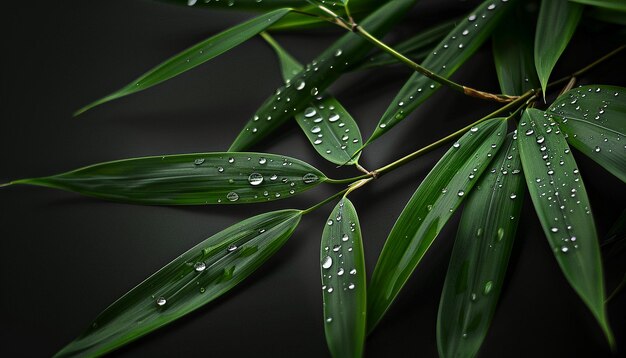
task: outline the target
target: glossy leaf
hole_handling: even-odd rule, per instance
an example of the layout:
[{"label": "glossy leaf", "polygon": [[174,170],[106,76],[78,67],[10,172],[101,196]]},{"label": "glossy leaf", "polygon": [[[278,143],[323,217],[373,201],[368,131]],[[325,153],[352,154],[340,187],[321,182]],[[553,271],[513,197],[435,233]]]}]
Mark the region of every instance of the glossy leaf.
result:
[{"label": "glossy leaf", "polygon": [[[504,2],[485,1],[470,13],[468,17],[459,21],[458,25],[442,40],[420,65],[444,77],[449,77],[487,40],[503,15],[512,7],[516,0]],[[432,80],[416,72],[408,80],[394,99],[383,115],[373,133],[366,143],[370,143],[385,133],[405,118],[436,91],[441,86]]]},{"label": "glossy leaf", "polygon": [[551,73],[559,58],[567,46],[579,22],[582,12],[583,6],[566,0],[549,0],[541,1],[541,6],[539,14],[535,36],[534,53],[534,58],[536,70],[545,96],[546,87]]},{"label": "glossy leaf", "polygon": [[[353,153],[362,146],[362,138],[357,124],[353,118],[341,104],[338,100],[327,93],[320,93],[318,89],[313,88],[310,93],[316,95],[311,101],[309,106],[295,115],[296,120],[314,148],[321,156],[333,163],[341,165],[348,165],[355,164],[358,160],[358,156],[351,158]],[[280,62],[284,81],[290,81],[293,76],[302,70],[302,65],[296,60],[268,35],[263,35],[276,52]],[[262,126],[266,123],[261,121],[258,125]]]},{"label": "glossy leaf", "polygon": [[357,212],[353,205],[347,198],[343,198],[332,211],[323,230],[320,255],[322,287],[324,306],[324,324],[327,343],[333,357],[361,357],[365,338],[366,316],[366,282],[364,256],[359,222]]},{"label": "glossy leaf", "polygon": [[484,173],[468,198],[464,208],[447,274],[439,307],[437,326],[437,340],[440,357],[475,357],[486,335],[496,307],[505,276],[522,205],[525,184],[515,136],[510,134],[496,157],[490,164],[491,170]]},{"label": "glossy leaf", "polygon": [[[394,49],[415,61],[420,61],[427,57],[433,49],[455,26],[459,19],[453,19],[434,26],[425,30],[410,38],[393,46]],[[353,69],[362,69],[371,68],[399,63],[399,60],[388,53],[381,51],[367,58],[361,63],[356,65]]]},{"label": "glossy leaf", "polygon": [[61,174],[47,177],[17,180],[10,184],[28,184],[55,188],[79,193],[84,195],[111,200],[143,204],[173,205],[238,204],[270,201],[289,197],[313,187],[327,179],[324,174],[308,164],[299,160],[279,155],[259,153],[200,153],[149,157],[121,160],[97,164]]},{"label": "glossy leaf", "polygon": [[[312,89],[322,92],[344,73],[349,67],[352,62],[360,61],[369,51],[373,45],[355,33],[348,33],[343,36],[297,74],[293,76],[290,82],[281,87],[263,103],[232,144],[229,151],[239,151],[246,150],[272,133],[281,126],[295,114],[304,110],[316,95],[310,93]],[[387,3],[375,11],[359,24],[375,36],[382,36],[412,7],[416,0],[397,0]],[[266,121],[262,128],[258,127],[258,121]],[[256,133],[253,128],[257,128]]]},{"label": "glossy leaf", "polygon": [[176,76],[197,66],[237,46],[274,24],[291,11],[291,9],[286,8],[272,11],[224,31],[205,40],[177,54],[154,68],[121,89],[84,107],[76,112],[76,116],[96,106],[127,95],[144,90]]},{"label": "glossy leaf", "polygon": [[473,128],[456,142],[441,159],[421,183],[401,213],[388,237],[378,261],[368,288],[368,330],[372,330],[380,320],[423,257],[437,235],[478,180],[477,178],[488,166],[493,156],[501,145],[506,135],[506,119],[497,118],[485,122]]},{"label": "glossy leaf", "polygon": [[118,348],[147,334],[183,316],[208,303],[230,290],[252,273],[281,247],[291,235],[301,219],[302,210],[281,210],[255,216],[232,226],[212,236],[178,257],[127,293],[101,313],[86,331],[58,353],[55,357],[99,356]]},{"label": "glossy leaf", "polygon": [[603,273],[597,234],[591,208],[584,185],[575,160],[557,123],[551,120],[541,111],[534,109],[528,109],[524,113],[518,127],[520,155],[527,184],[535,209],[551,248],[567,280],[591,311],[604,331],[609,341],[613,344],[613,337],[607,318],[604,303],[605,298]]},{"label": "glossy leaf", "polygon": [[533,31],[531,15],[524,5],[524,3],[520,3],[515,10],[508,14],[506,21],[502,22],[493,34],[493,53],[496,70],[502,93],[510,95],[521,95],[529,90],[534,89],[539,87],[539,83],[534,66],[533,51]]},{"label": "glossy leaf", "polygon": [[587,5],[593,6],[606,9],[615,10],[626,12],[626,1],[622,0],[569,0],[569,1],[582,4]]},{"label": "glossy leaf", "polygon": [[595,161],[621,180],[626,182],[626,88],[613,86],[585,86],[573,89],[562,95],[553,103],[547,111],[560,125],[561,130],[566,134],[567,141],[574,147]]}]

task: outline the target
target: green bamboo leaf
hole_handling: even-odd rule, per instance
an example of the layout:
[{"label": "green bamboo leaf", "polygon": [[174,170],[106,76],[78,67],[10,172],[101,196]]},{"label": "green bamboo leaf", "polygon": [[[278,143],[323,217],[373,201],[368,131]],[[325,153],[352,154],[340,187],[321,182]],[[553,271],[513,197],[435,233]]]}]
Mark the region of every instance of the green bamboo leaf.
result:
[{"label": "green bamboo leaf", "polygon": [[[228,151],[241,151],[246,150],[266,137],[280,127],[295,114],[305,109],[316,95],[311,93],[322,92],[346,71],[352,62],[360,61],[369,51],[373,45],[355,33],[347,33],[327,49],[300,72],[292,78],[290,82],[281,87],[263,103],[232,144]],[[376,36],[384,35],[412,7],[416,0],[396,0],[387,3],[375,11],[359,24]],[[258,121],[267,121],[262,128],[258,127]]]},{"label": "green bamboo leaf", "polygon": [[[362,145],[362,138],[357,124],[353,118],[337,99],[333,97],[328,93],[320,93],[313,89],[316,95],[305,110],[297,113],[295,117],[297,122],[317,152],[330,162],[341,165],[348,165],[357,164],[358,156],[352,158],[352,154]],[[275,51],[279,59],[284,81],[290,81],[293,76],[302,70],[303,66],[288,53],[275,41],[267,34],[262,34]],[[263,126],[266,122],[261,122],[258,126]]]},{"label": "green bamboo leaf", "polygon": [[437,338],[440,357],[475,357],[486,335],[495,310],[504,279],[513,243],[522,205],[525,186],[515,135],[510,134],[491,165],[489,173],[485,172],[468,198],[462,216],[447,274],[439,307],[437,326]]},{"label": "green bamboo leaf", "polygon": [[559,123],[561,129],[566,135],[567,141],[574,147],[595,161],[621,180],[626,182],[626,88],[613,86],[585,86],[573,89],[562,95],[554,102],[546,112],[551,115],[553,119]]},{"label": "green bamboo leaf", "polygon": [[423,257],[438,234],[476,182],[474,178],[481,175],[504,140],[506,132],[506,118],[494,118],[474,127],[456,142],[431,171],[417,189],[401,213],[387,239],[374,271],[368,290],[368,330],[372,330],[380,320]]},{"label": "green bamboo leaf", "polygon": [[366,308],[366,287],[365,266],[360,227],[357,212],[350,200],[343,198],[330,214],[323,231],[321,245],[321,273],[324,307],[324,324],[327,343],[333,357],[361,357],[365,338]]},{"label": "green bamboo leaf", "polygon": [[[489,37],[503,15],[512,7],[516,0],[511,0],[507,2],[495,2],[490,0],[484,2],[470,13],[468,17],[462,20],[458,24],[436,47],[420,65],[446,78],[451,76]],[[385,133],[405,118],[427,99],[440,87],[438,83],[416,72],[412,74],[385,112],[379,122],[371,137],[366,141],[367,145]]]},{"label": "green bamboo leaf", "polygon": [[[616,11],[604,8],[598,8],[585,9],[585,14],[590,17],[604,22],[616,24],[626,26],[626,12],[622,11]],[[617,32],[615,35],[621,34],[622,39],[624,36],[624,29],[622,28],[621,32]]]},{"label": "green bamboo leaf", "polygon": [[97,164],[53,176],[13,181],[11,184],[28,184],[61,189],[99,198],[141,204],[174,205],[237,204],[271,201],[289,197],[309,189],[327,180],[325,175],[307,163],[289,157],[262,153],[247,153],[206,153],[160,156],[129,159]]},{"label": "green bamboo leaf", "polygon": [[581,4],[593,6],[606,9],[623,11],[626,12],[626,0],[569,0],[569,1]]},{"label": "green bamboo leaf", "polygon": [[509,14],[504,22],[494,31],[493,40],[493,55],[500,86],[502,93],[510,95],[521,95],[529,90],[534,89],[539,87],[539,82],[534,68],[533,49],[533,31],[531,15],[522,2],[515,10]]},{"label": "green bamboo leaf", "polygon": [[544,0],[541,4],[535,36],[534,53],[534,58],[536,70],[545,96],[546,87],[551,73],[556,63],[568,44],[577,26],[581,16],[583,7],[582,5],[564,0]]},{"label": "green bamboo leaf", "polygon": [[[459,19],[452,19],[427,29],[408,39],[393,46],[394,49],[415,61],[423,61],[433,49],[456,25]],[[351,70],[358,70],[371,68],[400,63],[398,59],[386,52],[380,51],[367,58],[362,62],[354,66]]]},{"label": "green bamboo leaf", "polygon": [[100,356],[131,342],[185,315],[210,302],[230,290],[252,273],[284,244],[296,228],[302,216],[302,210],[281,210],[254,216],[230,227],[212,236],[178,257],[120,298],[99,315],[86,331],[59,352],[54,357],[91,357]]},{"label": "green bamboo leaf", "polygon": [[535,209],[554,254],[567,280],[591,311],[601,326],[609,341],[613,346],[614,340],[607,318],[604,303],[605,294],[601,260],[597,234],[591,208],[581,176],[564,136],[557,123],[548,118],[544,112],[534,109],[528,109],[524,113],[518,127],[520,155],[527,184]]},{"label": "green bamboo leaf", "polygon": [[167,80],[193,68],[237,46],[274,24],[291,11],[291,9],[285,8],[266,13],[241,24],[233,27],[209,38],[185,50],[152,69],[121,89],[78,110],[74,115],[78,115],[96,106],[127,95],[144,90]]}]

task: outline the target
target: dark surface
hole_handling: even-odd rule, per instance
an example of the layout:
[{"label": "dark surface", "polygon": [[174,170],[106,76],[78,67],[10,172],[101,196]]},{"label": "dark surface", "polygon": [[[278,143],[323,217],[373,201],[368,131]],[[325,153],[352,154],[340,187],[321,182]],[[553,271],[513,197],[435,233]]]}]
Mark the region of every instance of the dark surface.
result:
[{"label": "dark surface", "polygon": [[[258,105],[278,86],[280,77],[272,51],[257,38],[197,69],[147,91],[100,107],[76,119],[70,116],[75,109],[118,88],[176,52],[249,16],[244,14],[196,10],[144,1],[111,1],[14,2],[3,8],[2,113],[0,181],[52,174],[97,162],[136,156],[225,150]],[[102,309],[153,272],[206,237],[248,216],[277,208],[305,208],[336,190],[327,186],[290,200],[264,205],[220,207],[148,207],[105,202],[43,188],[15,187],[0,189],[0,311],[0,357],[50,356],[80,333]],[[307,216],[293,237],[275,257],[236,290],[175,323],[113,354],[122,357],[167,357],[197,355],[217,357],[281,356],[318,357],[328,356],[323,333],[318,247],[323,224],[331,205]],[[487,357],[599,357],[611,355],[599,328],[562,276],[527,198],[505,290],[480,356]],[[438,302],[458,219],[457,214],[439,237],[375,333],[368,340],[366,350],[368,357],[436,356],[435,326]],[[443,89],[409,118],[366,150],[362,163],[369,168],[378,167],[488,113],[495,107]],[[443,151],[438,150],[352,195],[363,225],[367,267],[371,271],[388,232],[413,191]],[[366,138],[392,98],[409,73],[403,67],[383,71],[346,75],[334,88],[334,92],[359,122]],[[604,237],[626,203],[624,184],[576,152],[591,199],[600,237]],[[290,155],[309,162],[336,178],[357,174],[350,168],[338,170],[318,157],[301,133],[292,124],[277,138],[260,146],[256,150]],[[590,35],[591,28],[579,31],[554,75],[569,73],[616,46],[604,34]],[[402,37],[446,17],[462,14],[473,2],[422,1],[395,33]],[[483,89],[498,91],[488,44],[455,75],[456,80]],[[305,63],[338,35],[328,30],[324,34],[276,35],[277,39]],[[622,355],[626,350],[626,296],[624,291],[609,304],[609,314]],[[622,56],[583,78],[581,83],[625,84]],[[613,288],[626,270],[624,256],[606,262],[608,291]]]}]

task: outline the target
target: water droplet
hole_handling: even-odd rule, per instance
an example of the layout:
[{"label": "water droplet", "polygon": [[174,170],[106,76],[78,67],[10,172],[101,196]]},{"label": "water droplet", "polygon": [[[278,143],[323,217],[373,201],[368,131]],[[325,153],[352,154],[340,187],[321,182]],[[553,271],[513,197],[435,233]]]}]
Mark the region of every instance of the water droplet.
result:
[{"label": "water droplet", "polygon": [[203,262],[196,262],[194,266],[195,271],[200,272],[204,271],[206,268],[206,264]]},{"label": "water droplet", "polygon": [[486,295],[490,293],[493,287],[493,282],[491,281],[487,281],[485,284],[483,293]]},{"label": "water droplet", "polygon": [[318,126],[314,126],[311,128],[311,132],[315,134],[319,133],[321,132],[321,128]]},{"label": "water droplet", "polygon": [[594,149],[594,153],[595,151],[596,153],[601,151],[601,148],[598,146],[597,145]]},{"label": "water droplet", "polygon": [[334,55],[337,57],[341,56],[342,54],[342,50],[340,49],[338,49],[336,50]]},{"label": "water droplet", "polygon": [[550,230],[551,232],[556,233],[560,230],[556,227],[552,227]]},{"label": "water droplet", "polygon": [[342,276],[344,273],[345,272],[343,268],[340,268],[337,273],[338,276]]},{"label": "water droplet", "polygon": [[228,162],[232,164],[233,163],[235,162],[235,159],[232,157],[231,156],[228,160]]},{"label": "water droplet", "polygon": [[465,192],[463,190],[459,190],[457,194],[459,197],[460,197],[464,196]]},{"label": "water droplet", "polygon": [[352,275],[356,275],[357,274],[357,270],[355,269],[351,269],[349,273]]},{"label": "water droplet", "polygon": [[316,112],[315,108],[311,107],[307,107],[304,112],[304,116],[307,118],[310,118],[316,115],[317,112]]},{"label": "water droplet", "polygon": [[333,262],[331,257],[329,256],[325,256],[322,261],[322,268],[327,269],[329,269],[332,265]]},{"label": "water droplet", "polygon": [[498,241],[502,240],[504,236],[505,232],[503,228],[498,228],[497,233],[497,235]]},{"label": "water droplet", "polygon": [[217,167],[217,171],[220,173],[223,173],[224,172],[224,168],[222,167]]},{"label": "water droplet", "polygon": [[468,21],[472,22],[472,21],[476,20],[476,16],[477,15],[473,14],[468,17]]},{"label": "water droplet", "polygon": [[567,253],[569,251],[568,247],[564,246],[563,247],[562,245],[561,250],[563,253]]},{"label": "water droplet", "polygon": [[238,246],[234,245],[236,244],[232,244],[227,247],[227,252],[232,252],[236,250],[237,250]]},{"label": "water droplet", "polygon": [[459,148],[460,147],[460,143],[459,142],[455,142],[453,145],[454,148]]},{"label": "water droplet", "polygon": [[349,291],[350,290],[353,290],[355,288],[355,284],[354,283],[350,283],[348,286]]},{"label": "water droplet", "polygon": [[329,120],[329,122],[333,123],[340,119],[340,116],[339,115],[335,113],[331,113],[331,114],[328,120]]},{"label": "water droplet", "polygon": [[511,193],[510,195],[510,199],[514,199],[518,196],[514,193]]},{"label": "water droplet", "polygon": [[156,300],[156,304],[159,306],[164,306],[167,302],[167,301],[164,297],[160,297]]},{"label": "water droplet", "polygon": [[331,318],[333,317],[328,317],[326,320],[327,323],[331,323],[333,319]]},{"label": "water droplet", "polygon": [[238,200],[239,199],[239,195],[237,193],[233,192],[229,192],[226,197],[229,201],[234,202]]},{"label": "water droplet", "polygon": [[198,166],[203,164],[205,161],[205,159],[203,158],[199,158],[194,160],[194,164]]},{"label": "water droplet", "polygon": [[538,136],[536,140],[537,143],[540,144],[544,143],[545,139],[543,136]]},{"label": "water droplet", "polygon": [[534,130],[532,129],[528,129],[525,133],[526,136],[530,136],[530,135],[534,134]]},{"label": "water droplet", "polygon": [[334,223],[335,222],[331,219],[330,218],[327,222],[327,223],[328,226],[332,226]]},{"label": "water droplet", "polygon": [[310,92],[311,94],[311,95],[315,96],[318,95],[319,91],[318,88],[314,87],[313,87]]},{"label": "water droplet", "polygon": [[259,159],[259,164],[263,165],[267,163],[267,159],[263,157],[262,157],[260,158]]},{"label": "water droplet", "polygon": [[259,185],[263,182],[264,178],[263,177],[260,173],[251,173],[248,179],[250,185],[254,186],[258,186]]},{"label": "water droplet", "polygon": [[305,174],[302,179],[305,184],[310,184],[315,182],[319,180],[318,176],[312,173],[307,173],[309,174]]},{"label": "water droplet", "polygon": [[476,127],[471,127],[470,132],[474,133],[478,131],[478,128]]},{"label": "water droplet", "polygon": [[301,80],[299,80],[296,86],[296,90],[300,90],[304,89],[306,85],[305,81]]}]

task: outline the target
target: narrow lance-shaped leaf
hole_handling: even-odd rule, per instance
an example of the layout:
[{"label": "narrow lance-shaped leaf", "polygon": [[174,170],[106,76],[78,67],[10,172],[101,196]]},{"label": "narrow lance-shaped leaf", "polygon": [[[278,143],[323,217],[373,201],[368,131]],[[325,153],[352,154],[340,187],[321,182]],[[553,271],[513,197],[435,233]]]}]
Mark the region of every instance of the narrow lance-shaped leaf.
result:
[{"label": "narrow lance-shaped leaf", "polygon": [[437,326],[437,340],[440,357],[475,357],[487,333],[502,288],[522,205],[525,184],[515,136],[511,133],[490,166],[491,170],[482,175],[476,187],[471,193],[464,208],[447,274],[439,307]]},{"label": "narrow lance-shaped leaf", "polygon": [[[302,113],[298,112],[295,116],[297,122],[317,152],[323,157],[333,163],[341,165],[348,164],[355,164],[358,160],[358,156],[351,158],[353,153],[362,146],[362,138],[357,123],[337,99],[326,93],[319,93],[316,89],[311,93],[316,95]],[[289,81],[296,74],[302,70],[302,65],[296,60],[268,35],[264,34],[265,38],[275,51],[279,59],[284,80]],[[261,122],[258,126],[262,126],[265,122]]]},{"label": "narrow lance-shaped leaf", "polygon": [[553,103],[547,111],[560,125],[561,130],[566,134],[567,141],[574,147],[595,161],[621,180],[626,182],[626,88],[613,86],[585,86],[573,89],[562,95]]},{"label": "narrow lance-shaped leaf", "polygon": [[495,118],[474,127],[454,144],[431,171],[417,189],[401,213],[388,237],[378,261],[368,288],[368,331],[372,330],[380,320],[423,257],[437,235],[472,188],[481,174],[488,166],[493,156],[501,145],[506,135],[506,118]]},{"label": "narrow lance-shaped leaf", "polygon": [[493,53],[496,70],[501,89],[504,94],[513,95],[521,95],[529,90],[534,89],[539,87],[539,82],[535,71],[533,55],[533,31],[531,15],[524,3],[519,3],[515,10],[508,14],[505,20],[498,27],[494,32],[493,39]]},{"label": "narrow lance-shaped leaf", "polygon": [[[370,42],[353,33],[348,33],[343,36],[297,74],[293,76],[290,82],[279,88],[261,106],[246,125],[232,144],[228,151],[239,151],[246,150],[272,133],[294,115],[305,109],[316,95],[311,93],[322,92],[346,71],[352,63],[361,60],[373,46]],[[396,0],[387,3],[367,17],[360,25],[376,36],[384,35],[413,5],[416,0]],[[261,121],[266,123],[259,127]]]},{"label": "narrow lance-shaped leaf", "polygon": [[626,1],[622,0],[569,0],[569,1],[586,5],[588,5],[611,10],[618,10],[626,13]]},{"label": "narrow lance-shaped leaf", "polygon": [[544,112],[534,109],[528,109],[524,113],[518,127],[520,155],[527,184],[535,209],[551,248],[567,280],[591,311],[604,331],[610,343],[613,344],[613,336],[607,319],[604,301],[605,296],[601,257],[595,225],[586,191],[579,171],[562,132],[557,123],[549,119]]},{"label": "narrow lance-shaped leaf", "polygon": [[361,357],[365,338],[366,316],[366,290],[365,267],[360,226],[356,210],[348,198],[343,198],[330,214],[323,231],[321,245],[321,274],[324,305],[324,324],[327,343],[333,357]]},{"label": "narrow lance-shaped leaf", "polygon": [[279,9],[259,16],[253,19],[233,27],[207,39],[183,51],[147,72],[137,79],[119,90],[84,107],[76,112],[76,114],[82,113],[96,106],[127,95],[144,90],[176,76],[197,66],[239,45],[267,28],[289,13],[292,9]]},{"label": "narrow lance-shaped leaf", "polygon": [[[493,30],[503,15],[512,7],[516,0],[510,0],[506,2],[497,2],[489,0],[484,2],[478,7],[466,18],[461,20],[455,28],[442,40],[422,63],[422,66],[444,77],[449,77],[490,37]],[[416,72],[408,80],[394,99],[383,115],[370,138],[366,141],[366,145],[378,138],[404,119],[435,92],[441,86],[436,82]]]},{"label": "narrow lance-shaped leaf", "polygon": [[[458,21],[458,19],[453,19],[434,26],[398,44],[393,46],[394,49],[415,61],[420,61],[424,59],[443,38],[446,35],[453,29]],[[363,60],[362,62],[355,65],[351,70],[357,70],[382,66],[387,65],[400,63],[398,59],[386,52],[379,51],[375,54]]]},{"label": "narrow lance-shaped leaf", "polygon": [[545,91],[551,72],[559,58],[567,46],[577,26],[581,16],[583,7],[582,5],[565,0],[542,0],[539,14],[535,36],[534,53],[534,58],[536,70],[545,96]]},{"label": "narrow lance-shaped leaf", "polygon": [[28,184],[55,188],[79,193],[84,195],[111,200],[144,204],[173,205],[230,204],[261,202],[286,198],[311,188],[327,180],[323,173],[306,163],[289,157],[262,153],[199,153],[138,158],[103,163],[93,165],[65,173],[47,177],[17,180],[10,184]]},{"label": "narrow lance-shaped leaf", "polygon": [[302,210],[281,210],[254,216],[217,233],[178,257],[127,293],[101,313],[86,331],[59,352],[56,357],[99,356],[118,348],[147,334],[183,316],[208,303],[230,290],[252,273],[284,244],[296,228],[302,216]]}]

